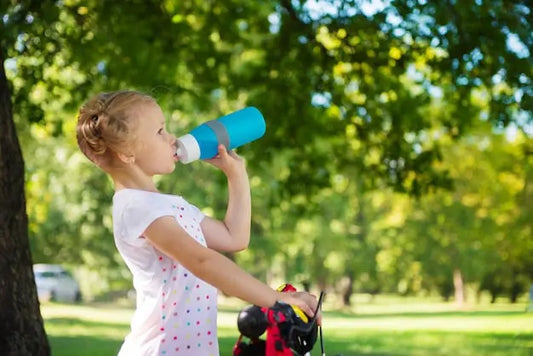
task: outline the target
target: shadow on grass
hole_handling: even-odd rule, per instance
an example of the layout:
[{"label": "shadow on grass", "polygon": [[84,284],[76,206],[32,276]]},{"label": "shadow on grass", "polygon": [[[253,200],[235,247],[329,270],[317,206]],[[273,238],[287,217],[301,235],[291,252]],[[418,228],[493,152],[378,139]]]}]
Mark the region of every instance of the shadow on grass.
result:
[{"label": "shadow on grass", "polygon": [[[377,330],[353,329],[329,331],[325,328],[324,335],[325,354],[329,356],[379,355],[402,356],[450,355],[471,356],[485,355],[508,356],[528,356],[533,355],[533,332],[490,332],[466,331],[412,330]],[[231,351],[237,338],[225,337],[220,339],[220,356],[231,356]],[[312,356],[322,356],[318,340],[312,352]]]},{"label": "shadow on grass", "polygon": [[[352,329],[348,327],[332,330],[324,329],[325,352],[328,356],[379,355],[401,356],[408,355],[507,355],[515,356],[533,355],[533,333],[528,330],[519,330],[515,332],[447,331],[417,329],[413,330],[367,329]],[[103,321],[68,317],[46,318],[45,325],[52,350],[52,356],[98,356],[115,355],[129,329],[129,323],[121,322],[112,319]],[[352,314],[332,311],[323,313],[325,318],[330,317],[345,318],[356,321],[358,317],[380,319],[388,317],[424,318],[441,317],[495,317],[503,323],[509,317],[522,315],[524,313],[513,311],[491,311],[409,312],[374,314]],[[228,328],[224,328],[227,333],[219,338],[220,356],[231,356],[237,337],[229,334]],[[321,355],[318,341],[311,356]]]},{"label": "shadow on grass", "polygon": [[521,316],[526,313],[522,311],[443,311],[399,312],[368,313],[360,313],[337,311],[326,311],[322,313],[326,316],[345,318],[374,318],[378,319],[382,318],[399,317],[431,318],[438,317],[498,317]]},{"label": "shadow on grass", "polygon": [[[344,337],[340,338],[336,335],[324,335],[326,355],[341,355],[345,356],[360,355],[389,355],[393,356],[408,355],[473,355],[506,355],[520,356],[533,355],[533,335],[519,335],[488,333],[470,333],[434,332],[415,330],[398,332],[392,331],[374,331],[362,330],[353,334],[351,338]],[[321,355],[317,352],[320,347],[317,343],[312,355]]]},{"label": "shadow on grass", "polygon": [[[348,352],[351,342],[344,340],[339,343],[337,339],[334,349],[332,346],[328,350],[327,346],[325,350],[328,356],[341,355],[345,356],[358,355],[354,351]],[[220,356],[232,356],[232,351],[236,341],[236,338],[224,337],[219,338]],[[312,356],[316,356],[321,355],[320,350],[320,345],[318,340],[312,352]]]},{"label": "shadow on grass", "polygon": [[[411,331],[407,332],[379,332],[359,331],[350,338],[325,335],[324,341],[326,354],[331,356],[338,355],[348,356],[361,355],[389,355],[393,356],[416,355],[533,355],[533,335],[518,335],[513,337],[508,334],[470,334],[466,336],[456,333],[430,332]],[[123,341],[102,336],[91,336],[78,335],[74,336],[49,336],[53,356],[88,356],[115,355]],[[236,341],[235,337],[220,337],[219,342],[221,356],[231,356],[233,347]],[[313,356],[321,355],[318,341],[312,353]]]},{"label": "shadow on grass", "polygon": [[83,335],[65,336],[55,336],[53,335],[48,337],[51,348],[51,356],[93,356],[116,355],[123,341],[112,338],[108,338],[101,336],[87,336]]},{"label": "shadow on grass", "polygon": [[96,321],[83,319],[79,318],[65,317],[57,317],[55,318],[47,318],[45,321],[45,325],[54,325],[55,328],[65,328],[71,326],[77,326],[89,328],[96,328],[100,327],[105,328],[114,328],[118,327],[123,328],[126,330],[129,329],[129,324],[122,322],[116,322],[108,320],[104,321]]},{"label": "shadow on grass", "polygon": [[117,322],[111,320],[101,321],[96,321],[67,317],[49,318],[45,320],[45,327],[48,337],[52,356],[85,356],[116,355],[122,342],[123,338],[127,333],[129,328],[128,324]]}]

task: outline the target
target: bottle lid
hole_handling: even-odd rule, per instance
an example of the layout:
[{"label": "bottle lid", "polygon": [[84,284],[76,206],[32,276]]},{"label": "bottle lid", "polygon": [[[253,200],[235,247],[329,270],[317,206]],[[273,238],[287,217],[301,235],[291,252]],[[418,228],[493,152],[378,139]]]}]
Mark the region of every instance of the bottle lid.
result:
[{"label": "bottle lid", "polygon": [[178,157],[180,162],[186,164],[196,160],[200,159],[200,148],[195,138],[191,134],[187,134],[177,139],[177,145],[178,147],[176,153]]}]

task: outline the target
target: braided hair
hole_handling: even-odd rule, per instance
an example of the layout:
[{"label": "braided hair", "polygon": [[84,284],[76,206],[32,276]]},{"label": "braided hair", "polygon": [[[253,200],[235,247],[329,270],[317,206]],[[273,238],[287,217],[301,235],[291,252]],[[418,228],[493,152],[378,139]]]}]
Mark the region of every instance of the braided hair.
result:
[{"label": "braided hair", "polygon": [[102,168],[106,168],[113,164],[113,153],[126,152],[132,149],[135,141],[134,133],[138,118],[136,114],[137,105],[144,103],[156,103],[153,98],[140,92],[127,90],[101,93],[93,97],[80,108],[77,119],[76,134],[77,142],[80,149],[91,161]]}]

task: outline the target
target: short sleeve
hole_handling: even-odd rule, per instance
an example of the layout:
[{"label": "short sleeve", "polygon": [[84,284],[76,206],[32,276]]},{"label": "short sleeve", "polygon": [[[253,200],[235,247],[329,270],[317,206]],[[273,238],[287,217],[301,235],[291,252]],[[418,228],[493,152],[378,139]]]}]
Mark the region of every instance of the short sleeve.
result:
[{"label": "short sleeve", "polygon": [[120,235],[123,239],[132,241],[142,236],[151,223],[157,219],[164,216],[174,216],[175,212],[170,204],[160,197],[156,195],[139,195],[127,200],[122,207],[118,217],[118,226],[120,226]]},{"label": "short sleeve", "polygon": [[190,204],[189,203],[189,207],[191,215],[199,223],[204,219],[205,215],[199,208],[194,205]]}]

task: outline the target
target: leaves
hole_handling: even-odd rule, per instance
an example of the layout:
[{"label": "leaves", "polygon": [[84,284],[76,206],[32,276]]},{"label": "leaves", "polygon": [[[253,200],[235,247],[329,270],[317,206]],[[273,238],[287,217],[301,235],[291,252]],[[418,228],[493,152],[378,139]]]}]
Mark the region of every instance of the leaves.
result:
[{"label": "leaves", "polygon": [[[104,176],[83,160],[75,147],[73,133],[77,108],[93,93],[124,88],[142,89],[156,98],[168,117],[168,128],[179,136],[202,122],[252,104],[262,110],[267,122],[267,134],[259,141],[238,149],[247,158],[254,195],[254,236],[251,250],[237,258],[259,275],[273,263],[281,263],[292,278],[332,283],[345,277],[353,278],[357,287],[376,291],[378,286],[410,292],[437,286],[445,291],[456,262],[472,280],[480,280],[494,255],[521,273],[529,268],[526,238],[530,232],[531,155],[512,156],[531,147],[531,135],[519,134],[520,141],[507,141],[490,130],[512,128],[530,133],[532,105],[531,8],[523,1],[447,2],[399,1],[371,6],[365,1],[321,1],[317,3],[286,1],[247,2],[243,1],[68,1],[2,2],[1,44],[11,88],[16,122],[26,161],[28,208],[34,256],[39,260],[61,259],[86,264],[104,271],[119,264],[112,245],[109,211],[111,188]],[[189,193],[192,202],[218,215],[225,208],[225,178],[200,163],[178,168],[175,174],[159,179],[162,190]],[[478,258],[480,267],[472,268],[462,262]],[[507,231],[513,231],[512,242],[502,248]],[[513,156],[522,165],[513,165]]]}]

